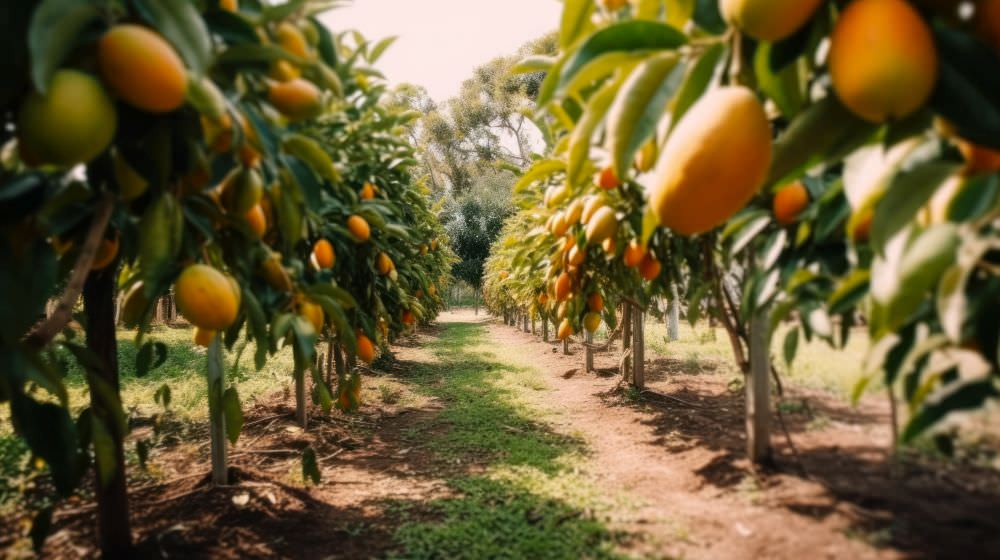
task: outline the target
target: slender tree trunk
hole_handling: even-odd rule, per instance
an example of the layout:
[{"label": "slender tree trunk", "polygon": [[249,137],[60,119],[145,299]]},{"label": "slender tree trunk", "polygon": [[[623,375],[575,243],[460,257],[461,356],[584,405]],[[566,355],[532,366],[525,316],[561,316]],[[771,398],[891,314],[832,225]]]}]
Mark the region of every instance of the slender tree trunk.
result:
[{"label": "slender tree trunk", "polygon": [[96,357],[102,368],[91,372],[88,381],[90,388],[92,414],[107,430],[113,449],[111,458],[97,454],[97,462],[111,459],[113,474],[105,485],[100,476],[101,468],[95,469],[95,498],[97,505],[98,540],[103,559],[127,558],[131,556],[132,540],[130,528],[124,456],[124,436],[116,419],[116,404],[107,402],[101,397],[102,393],[95,385],[100,385],[111,390],[116,397],[119,392],[119,382],[115,320],[115,266],[109,266],[103,270],[91,273],[84,284],[83,293],[84,308],[87,316],[86,335],[87,347]]},{"label": "slender tree trunk", "polygon": [[668,341],[677,341],[679,338],[679,299],[676,284],[672,284],[671,289],[671,295],[668,303],[667,312],[667,333]]},{"label": "slender tree trunk", "polygon": [[569,341],[568,337],[562,340],[562,352],[565,356],[570,354],[569,349]]},{"label": "slender tree trunk", "polygon": [[479,290],[478,288],[474,288],[473,292],[474,306],[474,315],[478,316],[479,306]]},{"label": "slender tree trunk", "polygon": [[308,426],[308,410],[306,396],[306,369],[312,365],[303,364],[303,367],[297,369],[295,373],[295,389],[296,411],[296,419],[299,425],[305,430]]},{"label": "slender tree trunk", "polygon": [[224,370],[220,339],[222,335],[216,335],[209,346],[207,356],[207,372],[209,411],[210,439],[210,452],[213,483],[219,485],[228,484],[225,418],[223,408],[223,394],[225,387]]},{"label": "slender tree trunk", "polygon": [[531,323],[530,327],[531,329],[530,331],[532,335],[536,335],[536,318],[534,314],[531,317]]},{"label": "slender tree trunk", "polygon": [[[625,303],[623,306],[623,318],[622,345],[623,353],[627,354],[631,351],[632,345],[632,329],[633,325],[631,304]],[[632,361],[631,356],[626,355],[622,363],[622,369],[621,374],[626,381],[631,381],[632,370],[631,365]]]},{"label": "slender tree trunk", "polygon": [[542,341],[548,343],[549,341],[549,322],[548,317],[544,316],[542,318]]},{"label": "slender tree trunk", "polygon": [[751,318],[749,351],[751,366],[746,385],[746,413],[748,454],[751,461],[758,464],[768,462],[771,457],[770,434],[770,369],[771,365],[768,336],[769,321],[766,311],[760,310]]},{"label": "slender tree trunk", "polygon": [[641,390],[645,388],[644,367],[645,362],[644,355],[644,335],[645,313],[640,308],[635,308],[633,312],[634,319],[633,340],[633,382],[636,387]]}]

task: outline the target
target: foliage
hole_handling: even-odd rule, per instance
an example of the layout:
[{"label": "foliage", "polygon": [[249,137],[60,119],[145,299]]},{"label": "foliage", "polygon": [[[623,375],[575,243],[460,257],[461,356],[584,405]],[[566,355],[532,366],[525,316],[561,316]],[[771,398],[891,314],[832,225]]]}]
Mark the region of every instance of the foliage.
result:
[{"label": "foliage", "polygon": [[[772,329],[788,321],[783,347],[787,361],[794,359],[800,338],[845,346],[853,325],[866,324],[873,343],[864,364],[867,379],[880,374],[887,385],[899,388],[912,412],[903,439],[912,438],[952,411],[977,407],[997,394],[998,351],[996,232],[998,169],[990,158],[998,147],[999,84],[982,71],[1000,62],[974,12],[949,12],[950,2],[921,8],[914,25],[932,30],[939,63],[935,90],[917,112],[883,123],[866,121],[846,108],[831,83],[826,57],[827,39],[840,20],[840,3],[824,2],[794,34],[773,42],[757,40],[723,20],[716,1],[600,3],[576,0],[566,1],[556,56],[526,60],[521,69],[547,72],[536,102],[557,135],[551,154],[528,169],[514,190],[520,212],[507,223],[487,265],[486,302],[493,310],[524,309],[567,320],[579,331],[587,294],[600,291],[608,302],[634,302],[646,307],[675,283],[687,301],[689,319],[696,320],[703,306],[719,318],[729,334],[738,364],[746,368],[747,322],[754,313],[770,313]],[[670,142],[682,147],[677,125],[697,102],[725,85],[751,88],[767,112],[773,135],[770,173],[747,206],[722,226],[700,235],[684,236],[661,226],[647,200],[679,163],[663,152]],[[595,200],[613,209],[619,225],[610,251],[586,240],[588,224],[579,220],[579,205]],[[774,192],[800,179],[811,201],[792,224],[779,223],[772,214]],[[622,253],[631,241],[666,266],[650,283],[623,262]],[[720,154],[702,145],[705,168],[737,165],[742,154]],[[702,185],[701,204],[710,205],[727,193]],[[558,302],[555,281],[565,274],[571,285],[568,299]],[[585,255],[571,263],[573,247],[585,247]],[[604,317],[612,325],[614,305],[608,305]],[[914,10],[901,1],[893,9]]]},{"label": "foliage", "polygon": [[[371,43],[358,33],[333,34],[315,19],[331,3],[304,1],[286,3],[136,0],[45,0],[17,3],[3,23],[9,76],[0,87],[3,155],[0,176],[0,289],[5,297],[0,335],[0,400],[9,404],[13,427],[48,468],[59,494],[69,495],[95,459],[104,484],[124,467],[116,453],[127,430],[117,386],[117,366],[94,353],[96,347],[115,349],[114,340],[81,340],[69,318],[84,281],[93,285],[117,271],[117,289],[127,294],[122,311],[124,322],[137,325],[135,369],[139,377],[166,363],[168,347],[150,337],[149,324],[154,306],[188,265],[201,262],[223,273],[240,308],[233,322],[216,336],[229,350],[251,342],[257,371],[285,346],[293,349],[293,375],[300,379],[314,362],[317,336],[331,336],[353,356],[356,332],[382,344],[406,329],[404,313],[429,321],[444,303],[437,290],[447,282],[452,257],[423,187],[410,172],[417,162],[402,136],[413,115],[381,103],[386,89],[373,65],[391,41]],[[159,54],[122,74],[95,76],[95,46],[100,70],[114,56],[119,63],[136,46]],[[84,370],[94,409],[71,402],[64,377],[74,361]],[[43,101],[65,82],[88,90],[94,102],[57,106]],[[116,130],[108,146],[95,135],[85,151],[67,143],[77,126]],[[137,44],[126,47],[101,39],[124,23],[146,26]],[[315,398],[328,411],[337,393],[348,390],[343,379],[336,388],[314,375]],[[328,239],[337,253],[331,269],[311,263],[313,244]],[[343,226],[348,215],[362,216],[371,228],[370,240],[359,243]],[[141,75],[154,80],[171,79],[184,90],[183,98],[171,99],[165,89],[150,90]],[[92,332],[109,316],[95,317],[91,302],[75,318]],[[226,417],[240,419],[238,396],[232,388],[225,393]],[[49,299],[59,296],[66,302],[38,325]],[[45,111],[60,111],[61,135],[45,128],[52,119]],[[219,301],[178,301],[209,312]],[[388,274],[376,274],[376,261],[388,258],[393,265]],[[109,263],[91,270],[96,248]],[[365,183],[374,184],[377,195],[363,199]],[[114,289],[99,296],[110,309]],[[114,98],[113,106],[101,105],[103,97]]]}]

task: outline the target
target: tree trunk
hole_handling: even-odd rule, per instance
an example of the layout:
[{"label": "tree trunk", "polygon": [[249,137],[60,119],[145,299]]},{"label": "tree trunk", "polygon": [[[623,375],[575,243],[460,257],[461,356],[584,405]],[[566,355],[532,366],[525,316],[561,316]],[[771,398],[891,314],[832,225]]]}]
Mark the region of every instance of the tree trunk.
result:
[{"label": "tree trunk", "polygon": [[532,314],[531,318],[530,331],[532,335],[536,335],[536,318],[534,314]]},{"label": "tree trunk", "polygon": [[569,349],[569,339],[568,337],[562,340],[562,352],[565,356],[570,354]]},{"label": "tree trunk", "polygon": [[[112,457],[102,457],[98,452],[95,457],[98,462],[110,460],[113,465],[95,469],[95,497],[97,508],[98,539],[102,557],[107,559],[126,558],[131,556],[132,541],[130,528],[124,456],[124,434],[120,430],[116,415],[120,413],[120,404],[106,402],[101,396],[103,392],[95,385],[101,385],[111,390],[116,397],[119,392],[119,383],[115,318],[115,266],[110,266],[102,270],[90,273],[83,287],[84,310],[87,316],[86,333],[87,347],[95,356],[102,367],[98,370],[92,371],[88,377],[91,399],[91,410],[94,418],[106,428],[112,444]],[[106,484],[101,480],[100,472],[109,468],[114,472]]]},{"label": "tree trunk", "polygon": [[668,302],[667,313],[667,337],[670,342],[679,340],[679,298],[676,284],[671,285],[671,295]]},{"label": "tree trunk", "polygon": [[626,381],[631,381],[631,365],[632,361],[629,355],[632,347],[632,332],[633,322],[631,305],[626,302],[623,306],[623,316],[622,345],[623,353],[627,355],[622,362],[622,369],[621,374]]},{"label": "tree trunk", "polygon": [[769,462],[771,453],[770,440],[770,357],[768,336],[769,320],[766,312],[761,310],[756,313],[751,320],[750,331],[750,371],[746,385],[746,414],[748,454],[751,461],[758,464]]},{"label": "tree trunk", "polygon": [[633,383],[635,387],[641,390],[645,388],[644,369],[644,333],[645,313],[640,308],[635,308],[633,312],[634,319],[633,338],[632,342],[633,350]]},{"label": "tree trunk", "polygon": [[302,367],[297,367],[295,373],[295,389],[296,411],[296,420],[303,430],[307,429],[308,425],[308,414],[306,396],[306,384],[305,380],[306,374],[306,368],[312,364],[303,364]]},{"label": "tree trunk", "polygon": [[548,343],[549,341],[549,321],[547,317],[543,315],[542,320],[542,341]]},{"label": "tree trunk", "polygon": [[221,335],[216,335],[208,347],[207,370],[210,431],[210,452],[213,484],[223,485],[228,483],[225,417],[223,407],[223,393],[225,389],[224,368],[221,347]]}]

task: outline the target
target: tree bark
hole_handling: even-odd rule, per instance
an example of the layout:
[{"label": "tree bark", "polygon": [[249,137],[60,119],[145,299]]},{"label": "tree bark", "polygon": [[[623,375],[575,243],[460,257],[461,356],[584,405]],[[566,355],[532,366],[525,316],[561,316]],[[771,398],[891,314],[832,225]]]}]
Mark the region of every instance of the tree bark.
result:
[{"label": "tree bark", "polygon": [[210,429],[210,453],[213,484],[223,485],[228,483],[225,417],[223,409],[223,393],[225,389],[224,369],[222,360],[221,341],[221,334],[215,336],[209,346],[207,356],[207,373]]},{"label": "tree bark", "polygon": [[632,336],[633,356],[633,383],[635,387],[641,390],[645,388],[644,367],[644,332],[645,314],[640,308],[633,309],[634,325]]},{"label": "tree bark", "polygon": [[[623,306],[623,322],[622,341],[623,353],[629,353],[632,347],[632,310],[630,304],[626,303]],[[632,377],[631,356],[626,356],[622,363],[622,369],[621,374],[626,381],[631,381]]]},{"label": "tree bark", "polygon": [[[88,381],[90,388],[92,415],[106,428],[112,442],[113,474],[106,484],[102,482],[100,474],[101,468],[95,469],[95,499],[97,503],[98,540],[102,555],[106,559],[127,558],[131,556],[132,542],[129,518],[124,453],[124,439],[126,434],[120,432],[119,423],[115,418],[122,411],[114,409],[119,405],[104,401],[97,384],[108,388],[117,396],[120,390],[115,325],[115,275],[116,267],[112,265],[100,271],[92,272],[88,275],[83,287],[84,310],[87,317],[86,332],[86,343],[88,348],[96,357],[102,368],[89,372]],[[107,460],[98,453],[97,461]]]},{"label": "tree bark", "polygon": [[667,315],[667,333],[668,341],[677,341],[679,338],[679,298],[676,284],[672,284],[671,289],[671,295],[668,302]]}]

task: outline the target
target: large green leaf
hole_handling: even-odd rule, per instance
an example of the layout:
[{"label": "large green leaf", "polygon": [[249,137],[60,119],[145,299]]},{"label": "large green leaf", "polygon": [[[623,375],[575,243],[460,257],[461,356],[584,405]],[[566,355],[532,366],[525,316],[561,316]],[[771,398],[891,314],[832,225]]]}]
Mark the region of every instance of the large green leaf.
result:
[{"label": "large green leaf", "polygon": [[640,20],[616,23],[591,35],[567,61],[560,77],[560,89],[570,82],[578,72],[594,59],[608,53],[618,51],[635,53],[676,48],[687,43],[687,37],[679,31],[665,24]]},{"label": "large green leaf", "polygon": [[33,15],[28,32],[28,39],[31,64],[31,75],[36,90],[45,94],[52,75],[60,68],[66,55],[74,48],[82,30],[101,16],[101,5],[90,0],[45,0],[38,5]]},{"label": "large green leaf", "polygon": [[625,177],[636,153],[654,133],[657,125],[679,84],[681,73],[676,52],[665,52],[650,57],[636,67],[620,89],[608,113],[607,134],[607,148],[618,177]]},{"label": "large green leaf", "polygon": [[205,72],[211,63],[211,42],[207,27],[195,4],[191,2],[179,2],[175,0],[132,0],[133,4],[142,17],[161,33],[173,46],[184,60],[190,70],[199,76]]},{"label": "large green leaf", "polygon": [[934,111],[944,117],[956,127],[960,136],[976,143],[1000,150],[1000,137],[997,133],[1000,128],[1000,73],[983,69],[994,69],[1000,66],[1000,57],[987,46],[970,35],[941,25],[935,25],[935,38],[940,56],[940,74],[930,104]]},{"label": "large green leaf", "polygon": [[222,409],[225,420],[225,428],[228,440],[235,445],[238,439],[244,424],[244,417],[236,387],[229,387],[225,391],[222,397]]},{"label": "large green leaf", "polygon": [[580,174],[585,168],[585,164],[589,159],[592,135],[604,119],[613,100],[625,77],[621,77],[616,80],[608,82],[596,93],[589,100],[583,116],[577,124],[571,135],[568,155],[567,176],[569,185],[577,185],[580,181]]},{"label": "large green leaf", "polygon": [[591,0],[565,0],[559,32],[559,44],[562,49],[567,49],[591,26],[590,19],[594,11],[595,3]]},{"label": "large green leaf", "polygon": [[706,49],[694,64],[690,67],[678,92],[671,108],[671,129],[706,91],[715,73],[716,67],[726,48],[721,44],[714,44]]},{"label": "large green leaf", "polygon": [[930,161],[911,170],[898,173],[891,181],[885,193],[876,205],[871,228],[871,240],[876,249],[881,250],[889,239],[905,227],[926,203],[945,180],[958,170],[958,165],[947,162]]},{"label": "large green leaf", "polygon": [[946,394],[943,398],[932,404],[924,406],[919,412],[910,419],[903,431],[901,437],[902,442],[909,442],[952,412],[967,410],[981,407],[988,398],[997,398],[998,392],[992,379],[986,379],[966,383]]}]

